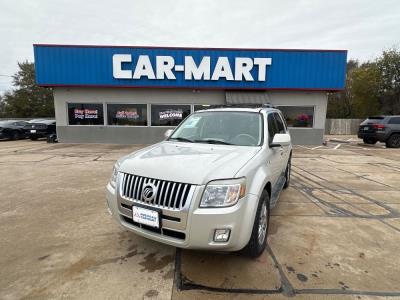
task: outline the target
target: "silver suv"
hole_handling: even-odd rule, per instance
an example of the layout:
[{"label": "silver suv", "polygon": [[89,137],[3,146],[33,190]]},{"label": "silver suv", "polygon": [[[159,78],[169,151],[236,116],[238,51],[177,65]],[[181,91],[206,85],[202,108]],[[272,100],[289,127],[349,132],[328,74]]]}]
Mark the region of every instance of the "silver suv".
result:
[{"label": "silver suv", "polygon": [[242,250],[245,254],[256,257],[261,254],[265,248],[269,222],[270,209],[276,205],[281,190],[289,185],[290,178],[292,145],[285,121],[280,111],[269,106],[254,108],[221,107],[196,112],[187,117],[177,128],[166,132],[166,140],[133,153],[118,160],[114,167],[110,181],[107,186],[106,196],[110,214],[123,227],[140,235],[164,243],[183,248],[228,251]]}]

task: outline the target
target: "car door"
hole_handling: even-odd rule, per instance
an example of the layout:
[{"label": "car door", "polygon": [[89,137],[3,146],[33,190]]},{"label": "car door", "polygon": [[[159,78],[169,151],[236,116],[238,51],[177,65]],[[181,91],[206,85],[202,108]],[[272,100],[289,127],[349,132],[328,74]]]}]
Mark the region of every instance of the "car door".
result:
[{"label": "car door", "polygon": [[[272,187],[273,189],[278,180],[281,174],[281,152],[279,148],[275,147],[269,147],[269,153],[268,157],[267,162],[271,171],[272,176],[271,181]],[[274,113],[270,112],[267,116],[268,136],[268,141],[269,145],[272,144],[273,139],[274,135],[278,132],[277,125],[274,117]]]},{"label": "car door", "polygon": [[[279,147],[281,149],[279,149],[281,156],[281,167],[282,173],[285,169],[286,171],[286,168],[290,153],[290,146],[289,145],[285,146]],[[276,112],[275,114],[274,112],[274,117],[277,125],[277,129],[278,133],[287,133],[287,126],[286,128],[285,123],[283,120],[283,116],[282,118],[281,114]]]}]

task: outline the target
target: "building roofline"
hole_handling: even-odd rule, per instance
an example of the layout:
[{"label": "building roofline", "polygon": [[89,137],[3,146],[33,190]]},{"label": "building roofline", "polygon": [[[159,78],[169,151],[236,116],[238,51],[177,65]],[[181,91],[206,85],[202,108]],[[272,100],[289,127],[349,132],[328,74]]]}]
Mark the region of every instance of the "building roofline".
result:
[{"label": "building roofline", "polygon": [[238,51],[281,51],[294,52],[298,51],[305,52],[343,52],[347,53],[349,50],[339,49],[291,49],[285,48],[287,49],[281,48],[240,48],[218,47],[183,47],[161,46],[146,46],[114,45],[83,45],[85,44],[80,45],[60,44],[44,44],[36,43],[32,45],[35,47],[63,47],[67,48],[71,47],[84,48],[133,48],[137,49],[142,48],[156,49],[183,50],[215,50]]}]

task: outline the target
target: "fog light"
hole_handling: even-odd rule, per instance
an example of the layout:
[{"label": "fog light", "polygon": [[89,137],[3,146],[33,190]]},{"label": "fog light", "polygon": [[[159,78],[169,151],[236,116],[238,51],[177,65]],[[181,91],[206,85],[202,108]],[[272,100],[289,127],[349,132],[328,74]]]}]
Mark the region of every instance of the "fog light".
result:
[{"label": "fog light", "polygon": [[112,211],[109,204],[108,199],[106,200],[107,206],[107,210],[110,215],[113,215]]},{"label": "fog light", "polygon": [[214,235],[214,241],[217,242],[227,242],[229,240],[230,234],[230,229],[216,229]]}]

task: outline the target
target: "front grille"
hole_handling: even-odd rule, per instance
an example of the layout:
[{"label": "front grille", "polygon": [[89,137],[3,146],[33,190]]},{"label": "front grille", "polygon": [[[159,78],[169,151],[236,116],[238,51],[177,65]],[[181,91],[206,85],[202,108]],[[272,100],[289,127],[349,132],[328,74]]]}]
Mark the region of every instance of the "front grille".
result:
[{"label": "front grille", "polygon": [[[144,177],[126,173],[123,173],[122,180],[121,193],[123,197],[141,202],[145,204],[149,204],[163,208],[172,209],[181,209],[184,207],[188,197],[191,186],[191,184],[168,181]],[[156,186],[157,190],[156,196],[149,202],[143,200],[142,193],[142,189],[147,183],[151,183]]]}]

